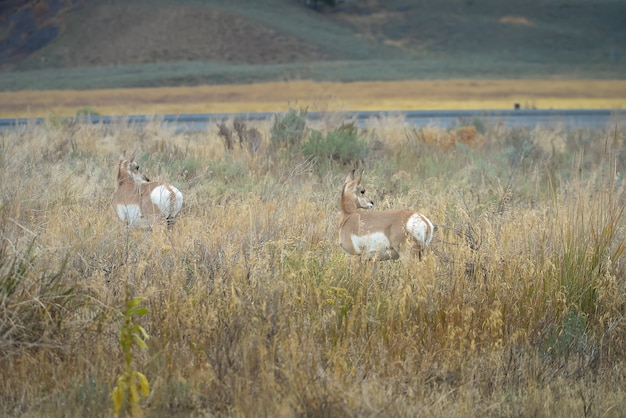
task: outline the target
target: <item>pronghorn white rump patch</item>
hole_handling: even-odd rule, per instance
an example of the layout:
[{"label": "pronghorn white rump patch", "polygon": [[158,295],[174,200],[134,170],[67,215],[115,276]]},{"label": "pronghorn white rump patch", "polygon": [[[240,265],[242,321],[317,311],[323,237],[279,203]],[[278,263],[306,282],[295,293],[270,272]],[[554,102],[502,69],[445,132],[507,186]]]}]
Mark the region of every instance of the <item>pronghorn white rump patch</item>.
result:
[{"label": "pronghorn white rump patch", "polygon": [[131,226],[136,226],[139,220],[142,216],[141,211],[139,205],[135,204],[118,204],[116,208],[118,215],[120,219],[127,222]]},{"label": "pronghorn white rump patch", "polygon": [[[176,188],[172,186],[159,185],[153,189],[150,195],[151,201],[158,207],[162,214],[173,217],[181,210],[183,203],[183,197],[181,192]],[[171,195],[174,194],[174,197]]]},{"label": "pronghorn white rump patch", "polygon": [[433,226],[430,220],[424,216],[419,214],[415,213],[407,220],[406,226],[406,230],[418,241],[425,247],[429,245],[432,239],[433,235]]},{"label": "pronghorn white rump patch", "polygon": [[376,232],[369,234],[360,236],[353,234],[351,236],[352,243],[355,250],[356,254],[381,253],[387,252],[390,247],[390,242],[386,235],[382,232]]}]

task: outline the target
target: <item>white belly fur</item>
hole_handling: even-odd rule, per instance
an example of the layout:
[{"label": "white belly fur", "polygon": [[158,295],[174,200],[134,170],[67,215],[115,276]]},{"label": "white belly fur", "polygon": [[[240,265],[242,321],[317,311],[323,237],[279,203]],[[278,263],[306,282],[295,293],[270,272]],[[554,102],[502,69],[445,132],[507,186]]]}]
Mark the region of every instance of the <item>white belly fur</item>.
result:
[{"label": "white belly fur", "polygon": [[378,232],[360,236],[355,235],[351,235],[351,240],[354,248],[357,254],[378,253],[384,253],[390,249],[390,243],[386,235],[381,232]]},{"label": "white belly fur", "polygon": [[127,222],[131,226],[136,226],[142,216],[141,211],[139,205],[135,204],[117,204],[117,213],[120,219]]}]

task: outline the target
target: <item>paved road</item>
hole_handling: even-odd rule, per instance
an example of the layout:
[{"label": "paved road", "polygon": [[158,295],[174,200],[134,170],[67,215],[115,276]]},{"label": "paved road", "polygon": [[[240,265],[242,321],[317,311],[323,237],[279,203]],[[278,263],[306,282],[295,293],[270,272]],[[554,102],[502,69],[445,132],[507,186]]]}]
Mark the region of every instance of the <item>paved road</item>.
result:
[{"label": "paved road", "polygon": [[[404,115],[407,121],[417,126],[421,126],[429,124],[444,127],[448,127],[461,122],[473,122],[479,120],[486,124],[500,123],[509,126],[550,126],[561,125],[567,127],[595,127],[612,125],[618,122],[623,124],[626,120],[626,110],[621,111],[602,109],[595,110],[575,109],[573,110],[508,110],[486,111],[463,110],[459,111],[450,110],[442,111],[402,111],[392,112],[388,111],[342,112],[348,120],[353,120],[362,126],[368,118],[390,115]],[[101,124],[126,123],[133,125],[140,126],[159,118],[165,124],[176,124],[176,131],[199,131],[204,130],[211,124],[239,116],[250,121],[257,121],[270,119],[274,117],[275,113],[242,113],[240,114],[193,114],[153,116],[138,115],[122,117],[108,116],[81,117],[67,119],[85,123]],[[43,118],[23,119],[0,119],[0,130],[19,129],[32,124],[38,124],[43,122]],[[309,112],[308,116],[311,121],[322,119],[323,114],[318,112]]]}]

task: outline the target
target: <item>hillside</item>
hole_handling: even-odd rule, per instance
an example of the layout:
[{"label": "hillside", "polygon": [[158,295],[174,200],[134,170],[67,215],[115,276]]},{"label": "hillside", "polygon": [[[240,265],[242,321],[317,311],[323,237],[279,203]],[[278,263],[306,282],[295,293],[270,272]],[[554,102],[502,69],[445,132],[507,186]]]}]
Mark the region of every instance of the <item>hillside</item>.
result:
[{"label": "hillside", "polygon": [[623,1],[535,0],[514,3],[496,0],[388,1],[364,0],[344,1],[338,7],[314,10],[295,0],[238,1],[222,2],[215,0],[153,0],[90,2],[83,0],[3,0],[0,7],[0,90],[31,88],[94,88],[211,84],[306,79],[336,81],[465,78],[624,78],[626,67],[626,5]]}]

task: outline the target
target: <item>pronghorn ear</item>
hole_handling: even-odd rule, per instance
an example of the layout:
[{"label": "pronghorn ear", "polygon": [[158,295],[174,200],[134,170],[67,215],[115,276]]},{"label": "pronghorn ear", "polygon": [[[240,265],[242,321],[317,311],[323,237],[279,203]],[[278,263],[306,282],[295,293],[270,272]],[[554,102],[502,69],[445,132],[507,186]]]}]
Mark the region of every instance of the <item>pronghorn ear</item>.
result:
[{"label": "pronghorn ear", "polygon": [[120,162],[121,161],[126,159],[126,150],[123,150],[119,157]]},{"label": "pronghorn ear", "polygon": [[361,171],[359,175],[356,179],[357,180],[355,180],[357,184],[360,184],[361,182],[364,171],[364,169],[361,169]]},{"label": "pronghorn ear", "polygon": [[350,182],[354,179],[354,176],[355,170],[352,170],[346,177],[344,181],[344,184],[346,184]]}]

